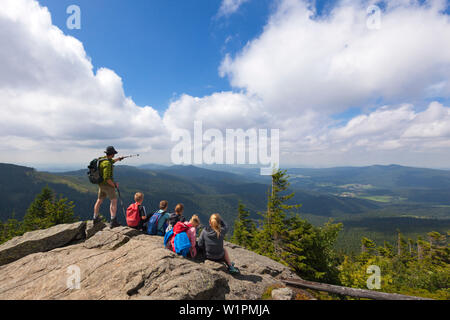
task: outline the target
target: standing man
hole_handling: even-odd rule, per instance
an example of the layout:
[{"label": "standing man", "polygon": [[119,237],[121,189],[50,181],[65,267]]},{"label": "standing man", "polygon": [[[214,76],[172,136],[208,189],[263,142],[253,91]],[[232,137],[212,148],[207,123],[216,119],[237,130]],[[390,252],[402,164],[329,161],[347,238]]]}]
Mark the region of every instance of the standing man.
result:
[{"label": "standing man", "polygon": [[110,198],[110,212],[111,216],[110,229],[121,225],[117,221],[116,215],[117,209],[117,198],[116,194],[115,189],[118,188],[118,183],[114,182],[113,175],[113,170],[115,162],[123,160],[123,157],[113,159],[118,152],[115,150],[113,146],[108,146],[105,152],[106,156],[99,159],[99,170],[103,180],[99,185],[98,198],[96,203],[94,207],[94,218],[93,220],[94,224],[98,223],[100,219],[99,215],[100,207],[106,197]]}]

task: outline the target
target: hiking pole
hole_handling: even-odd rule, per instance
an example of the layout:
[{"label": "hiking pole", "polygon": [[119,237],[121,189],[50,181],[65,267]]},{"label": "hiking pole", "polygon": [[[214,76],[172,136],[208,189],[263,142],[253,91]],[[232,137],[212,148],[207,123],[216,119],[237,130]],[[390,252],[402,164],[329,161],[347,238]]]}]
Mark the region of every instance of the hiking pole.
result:
[{"label": "hiking pole", "polygon": [[121,160],[123,160],[127,158],[138,157],[141,155],[139,154],[134,154],[132,155],[131,155],[120,157]]},{"label": "hiking pole", "polygon": [[119,188],[116,185],[116,189],[118,193],[119,199],[121,203],[123,214],[126,222],[126,215],[123,202],[120,192]]}]

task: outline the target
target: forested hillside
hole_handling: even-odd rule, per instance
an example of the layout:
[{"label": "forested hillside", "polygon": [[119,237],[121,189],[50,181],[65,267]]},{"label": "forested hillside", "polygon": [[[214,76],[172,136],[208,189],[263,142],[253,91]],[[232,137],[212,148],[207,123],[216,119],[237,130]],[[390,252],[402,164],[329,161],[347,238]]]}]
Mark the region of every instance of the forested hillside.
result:
[{"label": "forested hillside", "polygon": [[[437,299],[450,299],[450,248],[447,243],[448,231],[442,234],[432,229],[433,225],[424,223],[422,227],[426,237],[419,236],[415,239],[407,238],[398,230],[394,231],[395,226],[404,227],[400,218],[393,218],[384,225],[385,232],[395,234],[396,238],[393,244],[383,240],[381,246],[365,236],[361,236],[359,252],[348,255],[337,250],[335,245],[343,226],[342,223],[333,223],[331,220],[315,227],[295,211],[301,204],[287,204],[295,194],[289,191],[289,182],[285,171],[279,171],[273,175],[272,192],[268,195],[267,208],[258,222],[251,220],[244,204],[240,205],[238,218],[235,222],[232,241],[258,253],[267,256],[288,266],[304,279],[357,288],[365,288],[393,293],[400,293]],[[371,282],[368,274],[374,274],[374,269],[377,274],[375,282]],[[371,222],[378,225],[379,221],[376,219]]]},{"label": "forested hillside", "polygon": [[[258,211],[264,209],[265,199],[270,183],[256,183],[242,176],[224,172],[219,172],[190,166],[186,167],[177,166],[152,170],[120,165],[115,168],[115,178],[120,184],[121,193],[126,206],[131,203],[135,192],[140,191],[146,195],[144,204],[147,208],[156,209],[157,205],[162,198],[169,201],[171,209],[179,202],[184,204],[188,214],[196,213],[204,217],[213,212],[220,212],[231,223],[236,216],[238,200],[245,200],[254,217]],[[2,192],[0,196],[0,219],[7,219],[14,212],[17,218],[22,218],[29,204],[46,184],[58,193],[74,201],[76,214],[83,218],[91,217],[92,207],[95,202],[97,192],[97,188],[88,181],[86,173],[88,169],[62,173],[52,173],[40,172],[30,168],[6,164],[0,164],[0,185]],[[379,207],[374,202],[360,199],[348,199],[304,190],[297,192],[294,201],[303,203],[303,210],[320,215],[326,215],[362,212]],[[106,206],[104,206],[102,213],[108,216]]]},{"label": "forested hillside", "polygon": [[[437,198],[440,190],[445,193],[450,180],[448,171],[391,166],[374,166],[361,168],[309,169],[288,169],[290,189],[296,192],[288,204],[302,204],[299,213],[315,225],[320,225],[332,217],[337,222],[342,222],[343,226],[336,243],[337,248],[346,252],[359,251],[361,237],[366,236],[377,242],[386,241],[394,243],[397,229],[401,230],[406,237],[415,238],[431,230],[444,233],[450,229],[450,206],[444,205],[450,196],[446,197],[443,202],[432,203],[406,200],[398,201],[386,198],[386,192],[395,193],[399,185],[403,185],[406,179],[414,181],[409,192],[436,193]],[[231,226],[237,216],[239,200],[245,204],[253,220],[259,217],[258,212],[265,210],[267,193],[270,187],[270,177],[253,176],[257,169],[234,169],[235,173],[189,166],[175,166],[145,165],[138,168],[118,164],[115,171],[115,178],[119,183],[125,206],[131,203],[135,192],[142,191],[145,195],[144,204],[149,211],[154,210],[161,199],[168,200],[171,211],[176,203],[184,203],[187,215],[197,213],[204,222],[211,213],[219,212]],[[58,195],[65,197],[74,202],[74,214],[82,219],[91,219],[98,188],[87,180],[86,169],[69,172],[57,173],[40,172],[30,168],[8,164],[0,164],[0,220],[5,221],[13,215],[20,220],[24,217],[26,210],[37,194],[47,185]],[[108,205],[103,205],[101,214],[109,220]],[[121,205],[117,216],[124,223]],[[368,192],[380,194],[368,196]]]}]

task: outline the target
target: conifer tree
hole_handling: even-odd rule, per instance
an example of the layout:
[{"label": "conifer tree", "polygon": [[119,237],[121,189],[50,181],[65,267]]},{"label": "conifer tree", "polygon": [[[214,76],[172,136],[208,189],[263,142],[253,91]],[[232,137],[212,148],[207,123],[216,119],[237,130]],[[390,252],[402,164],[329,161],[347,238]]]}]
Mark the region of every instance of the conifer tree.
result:
[{"label": "conifer tree", "polygon": [[388,258],[392,258],[394,255],[394,250],[392,245],[386,241],[384,241],[384,244],[382,248],[381,245],[378,249],[378,254],[379,252],[380,256]]},{"label": "conifer tree", "polygon": [[11,216],[6,222],[2,223],[0,223],[0,244],[9,240],[15,237],[23,234],[23,230],[22,223],[15,218],[15,212],[13,212]]},{"label": "conifer tree", "polygon": [[399,259],[402,258],[408,258],[408,254],[409,250],[407,241],[405,239],[402,234],[398,229],[397,232],[397,256]]},{"label": "conifer tree", "polygon": [[343,262],[340,266],[340,270],[339,277],[343,285],[359,288],[365,288],[367,276],[366,271],[371,264],[380,267],[382,273],[381,286],[381,291],[426,297],[436,299],[450,299],[450,292],[448,289],[450,270],[449,258],[450,254],[450,249],[447,244],[446,236],[436,232],[427,233],[428,241],[424,241],[419,235],[417,242],[417,260],[415,257],[416,252],[412,246],[412,241],[406,242],[398,231],[396,248],[390,246],[385,242],[384,246],[377,249],[379,256],[373,250],[374,242],[366,238],[362,238],[362,244],[365,249],[362,253],[355,257],[345,256]]},{"label": "conifer tree", "polygon": [[54,192],[47,186],[42,189],[42,191],[36,197],[29,207],[23,221],[23,230],[24,232],[48,228],[55,225],[65,223],[71,223],[78,220],[74,217],[74,205],[72,201],[69,202],[66,198],[55,199]]},{"label": "conifer tree", "polygon": [[256,228],[255,223],[249,218],[250,214],[243,203],[239,202],[238,209],[238,217],[235,221],[232,239],[230,241],[246,248],[250,249],[254,248],[254,240]]},{"label": "conifer tree", "polygon": [[376,245],[374,241],[365,237],[364,236],[361,240],[362,254],[374,255],[376,251]]},{"label": "conifer tree", "polygon": [[429,254],[432,259],[440,263],[447,264],[449,263],[448,258],[449,249],[446,244],[446,235],[442,235],[438,232],[434,231],[427,234],[430,244],[430,249]]},{"label": "conifer tree", "polygon": [[417,255],[417,259],[420,261],[423,259],[426,253],[428,245],[428,243],[424,241],[422,237],[420,236],[419,235],[417,242],[417,251],[418,251]]},{"label": "conifer tree", "polygon": [[278,170],[272,176],[272,187],[268,195],[267,211],[262,214],[263,218],[262,226],[258,229],[255,239],[256,251],[261,254],[267,256],[288,266],[305,279],[325,281],[331,283],[338,283],[337,259],[332,249],[342,225],[329,223],[322,227],[315,227],[305,220],[301,219],[295,210],[302,206],[298,204],[293,205],[285,203],[293,197],[295,193],[286,193],[289,186],[286,170]]},{"label": "conifer tree", "polygon": [[300,208],[302,205],[289,205],[285,203],[294,196],[294,193],[287,194],[283,194],[289,187],[288,177],[286,175],[286,170],[277,170],[272,176],[272,180],[271,191],[269,191],[268,196],[267,211],[261,215],[264,217],[262,227],[257,236],[258,248],[259,252],[273,258],[278,259],[281,253],[281,235],[287,226],[286,221],[287,214],[290,210]]},{"label": "conifer tree", "polygon": [[40,194],[38,194],[28,208],[23,220],[23,223],[25,231],[30,231],[45,228],[49,227],[48,226],[45,220],[48,210],[49,204],[54,200],[54,194],[52,190],[46,185],[42,190]]},{"label": "conifer tree", "polygon": [[52,225],[63,224],[76,222],[77,220],[74,215],[74,210],[73,210],[75,206],[72,201],[68,201],[68,199],[62,197],[52,202],[48,202],[46,208],[47,214],[47,218],[51,226]]},{"label": "conifer tree", "polygon": [[408,244],[409,256],[411,259],[414,255],[414,241],[410,238],[408,238]]}]

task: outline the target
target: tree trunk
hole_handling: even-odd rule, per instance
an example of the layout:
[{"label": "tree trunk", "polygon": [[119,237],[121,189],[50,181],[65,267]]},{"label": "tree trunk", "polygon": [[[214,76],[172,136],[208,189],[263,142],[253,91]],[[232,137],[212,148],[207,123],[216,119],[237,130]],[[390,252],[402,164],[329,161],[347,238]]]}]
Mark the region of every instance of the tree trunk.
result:
[{"label": "tree trunk", "polygon": [[422,251],[423,249],[419,241],[418,240],[417,247],[417,251],[418,259],[419,261],[423,259],[423,251]]},{"label": "tree trunk", "polygon": [[371,290],[351,288],[347,287],[333,285],[302,280],[292,279],[281,279],[284,283],[290,286],[313,289],[315,290],[328,292],[341,295],[362,298],[366,298],[378,300],[434,300],[420,297],[380,292]]},{"label": "tree trunk", "polygon": [[362,253],[366,253],[366,248],[364,244],[362,244],[361,247],[361,251]]}]

